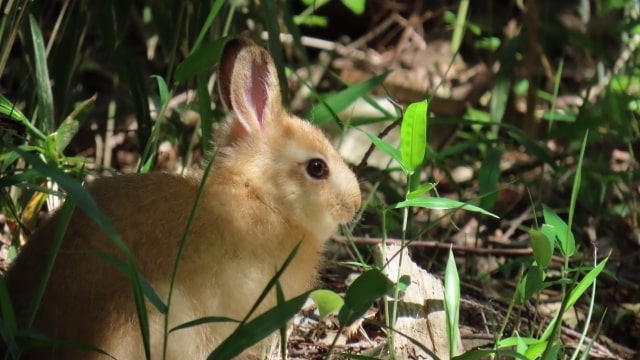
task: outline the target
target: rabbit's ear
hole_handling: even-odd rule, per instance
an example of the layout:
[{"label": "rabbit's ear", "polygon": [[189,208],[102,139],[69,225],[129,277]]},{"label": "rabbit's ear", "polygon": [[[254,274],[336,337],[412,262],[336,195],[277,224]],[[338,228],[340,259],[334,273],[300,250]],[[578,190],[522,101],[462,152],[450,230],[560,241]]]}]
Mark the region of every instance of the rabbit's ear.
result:
[{"label": "rabbit's ear", "polygon": [[[278,113],[281,108],[280,90],[275,68],[272,58],[266,50],[254,44],[249,39],[233,39],[225,45],[221,59],[219,81],[221,96],[228,110],[236,115],[234,121],[238,121],[244,129],[243,133],[249,133],[260,130],[265,124],[268,114]],[[234,134],[239,135],[237,124],[232,124],[235,128]]]}]

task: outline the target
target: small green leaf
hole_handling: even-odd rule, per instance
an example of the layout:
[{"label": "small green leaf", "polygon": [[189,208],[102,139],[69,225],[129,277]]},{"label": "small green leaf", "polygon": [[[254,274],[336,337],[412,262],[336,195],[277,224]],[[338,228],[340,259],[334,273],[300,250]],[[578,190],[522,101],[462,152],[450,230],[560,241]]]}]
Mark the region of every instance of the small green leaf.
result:
[{"label": "small green leaf", "polygon": [[388,294],[393,290],[394,284],[378,269],[371,269],[361,274],[348,288],[344,300],[344,305],[340,310],[338,316],[341,325],[348,326],[358,319],[363,316],[370,307],[374,301]]},{"label": "small green leaf", "polygon": [[157,75],[153,75],[152,78],[155,78],[158,84],[158,89],[159,91],[160,101],[163,105],[164,104],[168,103],[169,99],[169,92],[168,87],[163,77]]},{"label": "small green leaf", "polygon": [[365,0],[342,0],[343,5],[349,9],[356,15],[361,15],[364,13],[365,7]]},{"label": "small green leaf", "polygon": [[545,223],[550,226],[554,233],[555,237],[558,241],[559,247],[564,257],[565,256],[572,256],[575,252],[575,239],[572,233],[569,231],[568,226],[552,209],[543,204],[543,211]]},{"label": "small green leaf", "polygon": [[397,286],[399,291],[404,292],[408,289],[407,288],[411,285],[411,277],[408,275],[402,275],[398,281]]},{"label": "small green leaf", "polygon": [[218,316],[208,316],[189,321],[179,325],[171,329],[169,332],[172,332],[201,325],[205,324],[216,323],[228,322],[235,323],[240,323],[240,321],[228,317]]},{"label": "small green leaf", "polygon": [[80,128],[82,121],[93,108],[93,106],[97,98],[97,94],[77,104],[74,109],[60,125],[56,131],[55,146],[56,152],[59,154],[63,154],[64,149],[66,148],[78,132]]},{"label": "small green leaf", "polygon": [[328,18],[324,16],[312,15],[307,15],[305,16],[293,16],[293,20],[296,25],[302,25],[312,27],[327,27],[328,23]]},{"label": "small green leaf", "polygon": [[433,209],[439,209],[443,210],[452,209],[461,209],[469,211],[476,212],[496,218],[500,218],[494,214],[476,206],[460,202],[452,199],[436,197],[423,197],[421,198],[411,199],[400,202],[393,207],[396,208],[413,207],[411,206]]},{"label": "small green leaf", "polygon": [[427,118],[428,104],[426,100],[421,102],[413,103],[409,105],[404,114],[401,129],[401,145],[400,145],[403,162],[412,174],[415,171],[422,165],[426,151],[427,129]]},{"label": "small green leaf", "polygon": [[311,292],[310,297],[314,302],[318,309],[321,320],[332,314],[337,314],[340,310],[344,304],[344,300],[340,296],[334,292],[330,290],[322,289]]},{"label": "small green leaf", "polygon": [[553,253],[553,240],[549,238],[542,232],[534,229],[530,229],[529,232],[533,254],[536,263],[544,269],[548,268],[551,262]]},{"label": "small green leaf", "polygon": [[37,120],[39,129],[45,134],[51,134],[54,130],[54,106],[48,69],[47,60],[43,37],[36,19],[32,14],[29,14],[30,27],[34,51],[34,58],[37,100],[38,108],[38,116]]}]

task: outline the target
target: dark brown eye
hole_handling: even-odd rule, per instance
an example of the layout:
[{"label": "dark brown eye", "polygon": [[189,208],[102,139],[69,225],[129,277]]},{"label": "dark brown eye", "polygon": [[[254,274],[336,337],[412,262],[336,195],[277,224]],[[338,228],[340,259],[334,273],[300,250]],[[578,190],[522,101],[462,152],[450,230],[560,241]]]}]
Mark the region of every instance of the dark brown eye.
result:
[{"label": "dark brown eye", "polygon": [[309,176],[316,179],[326,179],[329,175],[329,169],[326,163],[321,159],[312,159],[307,162],[306,170]]}]

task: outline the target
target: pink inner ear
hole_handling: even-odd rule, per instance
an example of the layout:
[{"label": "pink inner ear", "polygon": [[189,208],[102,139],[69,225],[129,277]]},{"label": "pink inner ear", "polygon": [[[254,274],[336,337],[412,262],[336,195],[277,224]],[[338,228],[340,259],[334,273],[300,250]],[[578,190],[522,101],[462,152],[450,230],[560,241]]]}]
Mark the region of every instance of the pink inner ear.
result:
[{"label": "pink inner ear", "polygon": [[264,113],[266,109],[268,98],[268,67],[266,63],[257,61],[252,61],[250,81],[249,87],[246,89],[245,94],[248,103],[255,111],[257,119],[261,127],[264,125]]}]

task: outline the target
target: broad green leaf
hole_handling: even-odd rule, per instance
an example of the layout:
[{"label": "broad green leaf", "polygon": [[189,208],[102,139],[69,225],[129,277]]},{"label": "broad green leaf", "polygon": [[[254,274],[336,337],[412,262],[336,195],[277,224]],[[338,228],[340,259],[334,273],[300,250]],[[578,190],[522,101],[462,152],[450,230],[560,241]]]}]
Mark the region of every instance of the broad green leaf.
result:
[{"label": "broad green leaf", "polygon": [[54,107],[48,68],[47,65],[47,57],[44,44],[44,40],[37,21],[33,15],[29,14],[30,27],[32,40],[34,51],[34,58],[37,100],[38,108],[38,119],[37,117],[38,128],[45,134],[51,134],[54,130]]},{"label": "broad green leaf", "polygon": [[312,15],[307,15],[305,16],[293,16],[293,20],[296,25],[302,25],[312,27],[326,27],[328,24],[328,18],[324,16]]},{"label": "broad green leaf", "polygon": [[338,319],[343,326],[348,326],[364,315],[371,306],[374,301],[388,294],[393,290],[394,284],[378,269],[371,269],[361,274],[348,288],[344,300],[344,306],[339,310]]},{"label": "broad green leaf", "polygon": [[552,228],[563,256],[572,256],[575,252],[575,240],[573,234],[569,231],[568,226],[552,209],[543,204],[543,212],[546,225],[547,224]]},{"label": "broad green leaf", "polygon": [[502,151],[493,147],[487,153],[478,172],[478,181],[479,191],[478,195],[481,197],[479,206],[483,208],[491,208],[497,202],[499,194],[498,189],[498,184],[500,173],[500,162]]},{"label": "broad green leaf", "polygon": [[460,0],[458,8],[458,12],[456,16],[456,21],[455,23],[451,41],[451,50],[455,53],[457,53],[461,44],[466,27],[467,19],[468,18],[469,0]]},{"label": "broad green leaf", "polygon": [[529,234],[531,241],[531,246],[533,251],[533,255],[536,262],[543,269],[547,269],[551,263],[553,252],[553,239],[548,237],[542,232],[534,229],[530,229]]},{"label": "broad green leaf", "polygon": [[330,290],[322,289],[311,292],[310,297],[314,302],[318,308],[319,314],[321,320],[332,314],[337,314],[340,310],[344,304],[344,300],[340,296],[334,292]]},{"label": "broad green leaf", "polygon": [[524,353],[529,359],[539,359],[547,345],[547,341],[539,341],[532,344],[528,347]]},{"label": "broad green leaf", "polygon": [[292,318],[303,306],[309,295],[308,292],[282,303],[258,316],[250,322],[242,324],[209,355],[207,359],[223,360],[232,359],[239,355],[245,350],[271,334],[287,324],[288,320]]},{"label": "broad green leaf", "polygon": [[402,275],[398,281],[398,283],[396,284],[400,292],[405,292],[407,289],[411,284],[411,277],[408,275]]},{"label": "broad green leaf", "polygon": [[173,78],[177,81],[183,81],[191,78],[198,74],[207,73],[219,62],[222,50],[227,38],[220,38],[211,42],[196,49],[181,62],[177,67]]},{"label": "broad green leaf", "polygon": [[422,198],[410,199],[398,203],[393,207],[396,208],[413,207],[411,206],[433,209],[440,209],[444,210],[453,209],[461,209],[469,211],[476,212],[496,218],[500,218],[494,214],[476,206],[460,202],[452,199],[436,197],[424,197]]},{"label": "broad green leaf", "polygon": [[510,337],[502,339],[498,342],[497,347],[500,348],[504,348],[517,346],[518,343],[523,343],[529,346],[540,342],[540,340],[535,338],[527,337],[513,336],[515,337]]},{"label": "broad green leaf", "polygon": [[409,105],[404,114],[401,129],[401,142],[400,146],[401,150],[402,161],[412,174],[415,171],[422,165],[426,151],[427,133],[427,118],[428,104],[426,100],[421,102],[413,103]]},{"label": "broad green leaf", "polygon": [[543,278],[542,269],[537,265],[531,265],[526,273],[518,285],[518,304],[522,304],[543,288]]},{"label": "broad green leaf", "polygon": [[390,72],[388,71],[373,77],[372,78],[357,84],[352,85],[344,90],[320,100],[320,103],[313,108],[310,112],[304,115],[305,118],[309,119],[316,124],[321,124],[329,120],[334,118],[334,115],[344,110],[357,99],[365,95],[370,91],[380,85],[386,78]]}]

